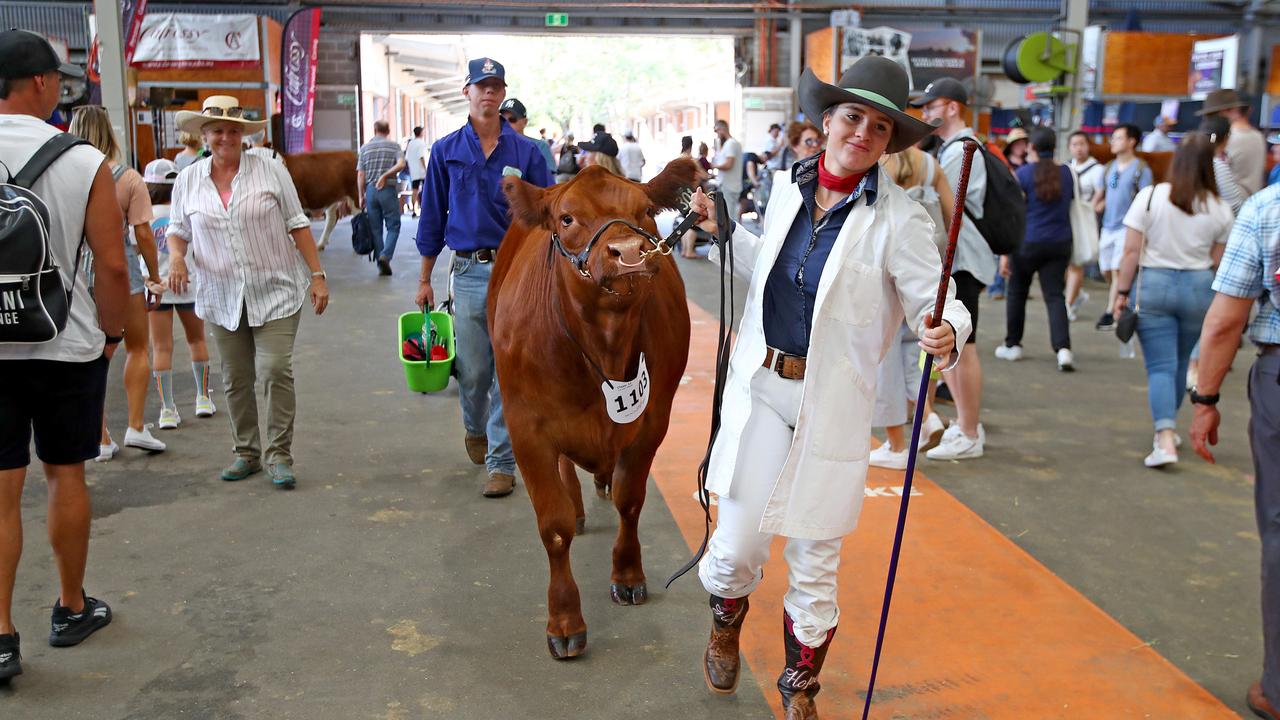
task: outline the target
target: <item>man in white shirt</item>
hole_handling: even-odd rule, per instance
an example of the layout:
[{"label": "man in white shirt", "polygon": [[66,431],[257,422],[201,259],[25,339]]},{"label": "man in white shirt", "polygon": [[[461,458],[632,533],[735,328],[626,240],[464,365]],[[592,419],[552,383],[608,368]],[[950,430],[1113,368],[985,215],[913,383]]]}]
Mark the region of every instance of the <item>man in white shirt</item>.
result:
[{"label": "man in white shirt", "polygon": [[1267,150],[1265,138],[1249,121],[1250,106],[1232,88],[1212,91],[1205,101],[1203,108],[1198,114],[1204,116],[1221,115],[1229,120],[1231,124],[1226,151],[1228,161],[1245,199],[1262,188],[1265,183]]},{"label": "man in white shirt", "polygon": [[728,123],[723,120],[717,120],[713,126],[719,142],[719,148],[711,165],[717,170],[718,186],[725,199],[730,218],[736,222],[739,217],[739,200],[743,189],[742,148],[741,143],[730,135]]},{"label": "man in white shirt", "polygon": [[[973,328],[966,343],[975,343],[979,313],[979,299],[985,286],[992,282],[996,274],[996,263],[990,247],[970,218],[983,218],[986,189],[986,171],[982,158],[974,156],[968,181],[965,208],[966,212],[958,239],[952,277],[956,288],[956,299],[961,301],[969,311]],[[962,352],[955,368],[943,373],[955,403],[958,419],[947,430],[941,443],[926,454],[929,459],[955,460],[981,457],[984,452],[985,432],[980,422],[983,376],[978,352]],[[927,86],[923,96],[910,104],[921,108],[925,122],[941,121],[934,133],[944,142],[939,159],[951,188],[958,187],[963,155],[963,138],[977,137],[964,120],[972,114],[968,106],[968,93],[961,82],[952,78],[941,78]]]},{"label": "man in white shirt", "polygon": [[1168,136],[1168,131],[1174,127],[1176,123],[1174,119],[1164,116],[1158,116],[1154,123],[1153,130],[1144,137],[1141,146],[1142,152],[1172,152],[1176,149],[1176,145]]},{"label": "man in white shirt", "polygon": [[[51,645],[74,646],[111,621],[111,610],[105,603],[85,595],[83,587],[91,519],[89,495],[85,484],[84,461],[97,455],[109,358],[121,340],[129,289],[124,254],[124,221],[104,155],[87,145],[64,150],[28,187],[49,208],[47,246],[69,295],[67,324],[52,341],[32,344],[0,341],[0,503],[0,681],[22,673],[21,656],[11,608],[22,535],[20,506],[33,434],[48,486],[48,530],[59,574],[59,596],[52,613]],[[61,75],[83,77],[82,69],[63,63],[45,39],[28,31],[0,31],[0,161],[20,178],[34,157],[38,165],[51,156],[39,151],[60,132],[45,122],[59,104]],[[91,296],[77,260],[84,245],[94,254],[96,285]],[[18,268],[3,266],[14,259],[0,252],[0,276]],[[39,243],[39,238],[29,236],[8,238],[8,243]],[[4,294],[17,294],[16,283],[10,283]]]},{"label": "man in white shirt", "polygon": [[413,130],[413,137],[406,146],[405,157],[410,175],[412,191],[409,202],[413,217],[417,217],[420,203],[421,186],[426,175],[426,166],[425,162],[427,147],[422,138],[423,127],[417,125]]},{"label": "man in white shirt", "polygon": [[624,134],[624,142],[619,151],[618,159],[626,177],[631,180],[638,182],[642,180],[642,170],[647,161],[632,131],[628,130]]}]

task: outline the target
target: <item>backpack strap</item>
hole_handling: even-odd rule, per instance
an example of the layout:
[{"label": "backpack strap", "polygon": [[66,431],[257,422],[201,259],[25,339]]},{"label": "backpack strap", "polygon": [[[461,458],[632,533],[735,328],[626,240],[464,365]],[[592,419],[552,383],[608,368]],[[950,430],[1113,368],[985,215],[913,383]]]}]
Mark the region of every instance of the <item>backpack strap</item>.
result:
[{"label": "backpack strap", "polygon": [[61,133],[46,141],[11,181],[15,185],[30,190],[36,181],[64,152],[77,145],[88,145],[88,142],[70,133]]}]

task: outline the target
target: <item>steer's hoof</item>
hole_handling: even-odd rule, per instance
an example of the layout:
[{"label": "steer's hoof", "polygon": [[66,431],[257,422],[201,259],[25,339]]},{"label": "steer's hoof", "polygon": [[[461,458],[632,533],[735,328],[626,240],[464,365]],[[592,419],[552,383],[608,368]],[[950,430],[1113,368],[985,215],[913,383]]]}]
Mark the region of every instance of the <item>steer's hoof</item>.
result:
[{"label": "steer's hoof", "polygon": [[576,519],[575,532],[575,536],[580,536],[585,533],[586,525],[586,517],[579,517]]},{"label": "steer's hoof", "polygon": [[633,586],[615,583],[610,586],[612,600],[615,604],[624,605],[640,605],[645,603],[648,598],[646,584],[643,582]]},{"label": "steer's hoof", "polygon": [[584,631],[565,638],[552,635],[547,636],[548,648],[554,659],[561,660],[576,657],[584,653],[587,646],[587,633]]}]

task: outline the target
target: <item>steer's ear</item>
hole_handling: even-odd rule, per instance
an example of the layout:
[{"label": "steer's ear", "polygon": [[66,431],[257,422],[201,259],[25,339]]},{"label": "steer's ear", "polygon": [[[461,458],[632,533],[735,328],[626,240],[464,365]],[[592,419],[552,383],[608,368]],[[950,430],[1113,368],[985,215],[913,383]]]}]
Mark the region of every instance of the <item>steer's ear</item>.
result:
[{"label": "steer's ear", "polygon": [[546,190],[512,176],[505,176],[502,181],[501,186],[508,201],[512,218],[528,227],[549,226],[550,215],[546,201]]},{"label": "steer's ear", "polygon": [[647,196],[655,207],[662,209],[678,209],[686,202],[685,195],[696,183],[701,170],[694,158],[682,156],[668,163],[662,172],[644,185]]}]

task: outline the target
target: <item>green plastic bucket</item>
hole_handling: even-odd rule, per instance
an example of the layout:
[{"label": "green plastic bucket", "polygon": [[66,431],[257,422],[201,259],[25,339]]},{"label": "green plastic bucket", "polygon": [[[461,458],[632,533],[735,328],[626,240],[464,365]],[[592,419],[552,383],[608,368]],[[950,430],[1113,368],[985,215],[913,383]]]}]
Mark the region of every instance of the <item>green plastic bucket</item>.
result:
[{"label": "green plastic bucket", "polygon": [[410,337],[421,337],[423,322],[423,313],[418,311],[401,314],[399,318],[399,325],[397,351],[402,363],[408,388],[412,391],[422,393],[438,392],[448,385],[456,350],[451,314],[431,310],[430,315],[438,336],[442,338],[448,353],[447,359],[434,361],[414,361],[403,358],[403,342]]}]

